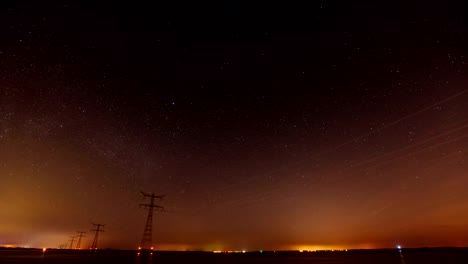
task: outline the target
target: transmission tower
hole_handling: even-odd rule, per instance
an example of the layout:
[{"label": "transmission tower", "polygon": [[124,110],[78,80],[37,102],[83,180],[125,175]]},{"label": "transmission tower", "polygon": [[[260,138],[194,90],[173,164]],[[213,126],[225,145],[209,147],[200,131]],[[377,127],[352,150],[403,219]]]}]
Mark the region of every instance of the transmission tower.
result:
[{"label": "transmission tower", "polygon": [[75,241],[76,237],[77,236],[71,236],[70,238],[72,239],[68,241],[70,241],[70,249],[73,249],[73,242]]},{"label": "transmission tower", "polygon": [[156,208],[156,211],[162,211],[165,209],[162,206],[155,204],[155,199],[157,199],[162,200],[165,195],[156,195],[153,193],[147,193],[141,192],[144,197],[144,198],[149,197],[150,199],[150,203],[148,204],[140,204],[140,207],[145,207],[143,208],[148,209],[148,214],[146,223],[143,235],[140,246],[140,249],[152,250],[153,249],[152,242],[152,224],[153,212]]},{"label": "transmission tower", "polygon": [[79,233],[78,241],[76,247],[76,249],[81,249],[81,241],[82,237],[87,237],[82,234],[87,233],[82,231],[77,231],[78,235]]},{"label": "transmission tower", "polygon": [[90,231],[94,231],[96,232],[94,238],[91,248],[92,249],[97,250],[97,244],[99,232],[103,232],[105,231],[100,228],[105,226],[103,225],[105,224],[98,224],[92,223],[93,226],[97,228]]}]

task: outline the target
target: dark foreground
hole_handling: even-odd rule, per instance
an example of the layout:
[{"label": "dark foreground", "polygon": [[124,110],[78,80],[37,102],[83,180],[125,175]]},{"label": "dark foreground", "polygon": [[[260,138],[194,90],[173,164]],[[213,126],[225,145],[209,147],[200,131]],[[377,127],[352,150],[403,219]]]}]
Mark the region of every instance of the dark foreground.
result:
[{"label": "dark foreground", "polygon": [[134,251],[105,251],[91,252],[87,251],[47,250],[45,253],[40,250],[0,250],[0,263],[40,263],[44,264],[53,263],[97,263],[101,264],[108,263],[129,263],[134,264],[157,263],[180,264],[193,263],[202,263],[206,264],[213,263],[271,263],[276,264],[323,263],[336,264],[341,263],[358,264],[373,263],[388,264],[392,263],[405,264],[419,263],[423,264],[438,263],[468,263],[468,248],[458,249],[403,249],[400,251],[396,249],[390,250],[353,250],[345,252],[283,252],[221,253],[199,252],[154,252],[152,255],[143,253],[139,255]]}]

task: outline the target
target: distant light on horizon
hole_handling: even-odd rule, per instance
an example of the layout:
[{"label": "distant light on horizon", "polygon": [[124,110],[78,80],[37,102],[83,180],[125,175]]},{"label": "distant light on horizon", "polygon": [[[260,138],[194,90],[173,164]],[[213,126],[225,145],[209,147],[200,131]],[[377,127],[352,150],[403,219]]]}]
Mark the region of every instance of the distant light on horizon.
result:
[{"label": "distant light on horizon", "polygon": [[[100,254],[112,250],[128,250],[134,259],[135,245],[145,260],[151,251],[156,260],[162,251],[183,252],[215,252],[261,256],[287,251],[304,255],[326,252],[384,249],[398,257],[416,248],[468,247],[468,196],[465,191],[468,184],[468,54],[467,21],[461,8],[424,5],[423,13],[392,5],[316,5],[305,12],[295,5],[265,12],[249,12],[238,24],[239,8],[223,8],[215,13],[197,4],[186,13],[178,7],[161,18],[139,4],[115,5],[97,4],[91,8],[74,5],[35,5],[25,4],[6,10],[2,21],[10,30],[1,31],[0,68],[0,249],[19,248],[47,258],[56,253]],[[269,13],[277,13],[283,18],[281,24]],[[307,19],[309,13],[321,14],[313,19]],[[47,14],[47,23],[37,14]]]}]

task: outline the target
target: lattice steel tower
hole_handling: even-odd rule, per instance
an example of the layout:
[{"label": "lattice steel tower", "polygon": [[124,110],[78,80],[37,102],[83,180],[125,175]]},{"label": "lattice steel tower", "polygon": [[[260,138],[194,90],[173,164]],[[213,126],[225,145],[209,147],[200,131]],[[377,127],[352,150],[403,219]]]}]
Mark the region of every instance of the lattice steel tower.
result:
[{"label": "lattice steel tower", "polygon": [[97,245],[99,232],[103,232],[105,231],[100,228],[105,226],[103,225],[105,224],[97,224],[93,223],[91,224],[97,228],[90,231],[94,231],[96,232],[94,238],[91,248],[92,249],[97,250]]},{"label": "lattice steel tower", "polygon": [[82,234],[87,233],[82,231],[77,231],[78,235],[79,233],[78,241],[76,247],[76,249],[81,249],[81,243],[82,237],[87,237]]},{"label": "lattice steel tower", "polygon": [[73,236],[69,237],[72,238],[68,241],[70,241],[70,249],[73,249],[73,242],[75,241],[76,237],[77,236]]},{"label": "lattice steel tower", "polygon": [[153,249],[152,240],[152,224],[153,212],[156,208],[156,211],[162,211],[165,209],[162,206],[155,204],[155,199],[157,199],[162,200],[165,195],[156,195],[152,193],[147,193],[141,192],[144,197],[144,198],[149,197],[150,199],[150,203],[148,204],[140,204],[140,207],[143,207],[148,209],[148,214],[146,223],[143,235],[140,246],[140,249],[152,250]]}]

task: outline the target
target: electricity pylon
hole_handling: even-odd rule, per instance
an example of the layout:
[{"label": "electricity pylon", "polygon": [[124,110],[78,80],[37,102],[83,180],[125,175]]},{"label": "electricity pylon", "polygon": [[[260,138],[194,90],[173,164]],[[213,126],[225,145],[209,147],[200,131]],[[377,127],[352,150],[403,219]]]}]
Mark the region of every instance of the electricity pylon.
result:
[{"label": "electricity pylon", "polygon": [[82,234],[87,233],[82,231],[77,231],[78,235],[79,233],[78,241],[76,247],[76,249],[79,249],[77,250],[81,249],[81,241],[82,237],[87,237]]},{"label": "electricity pylon", "polygon": [[144,197],[144,198],[149,197],[150,199],[150,203],[148,204],[140,204],[140,207],[145,207],[143,208],[148,209],[148,214],[146,223],[143,235],[140,246],[140,249],[152,250],[153,249],[152,240],[152,224],[153,212],[156,208],[156,211],[162,211],[165,209],[162,206],[155,204],[155,199],[157,199],[162,200],[165,195],[156,195],[153,193],[147,193],[141,192]]},{"label": "electricity pylon", "polygon": [[70,241],[70,249],[73,249],[73,243],[75,240],[76,236],[71,236],[70,238],[72,239],[68,241]]},{"label": "electricity pylon", "polygon": [[103,224],[97,224],[93,223],[91,224],[97,228],[90,231],[94,231],[96,232],[94,238],[91,248],[92,249],[97,250],[97,245],[99,232],[103,232],[105,231],[100,228],[106,226]]}]

